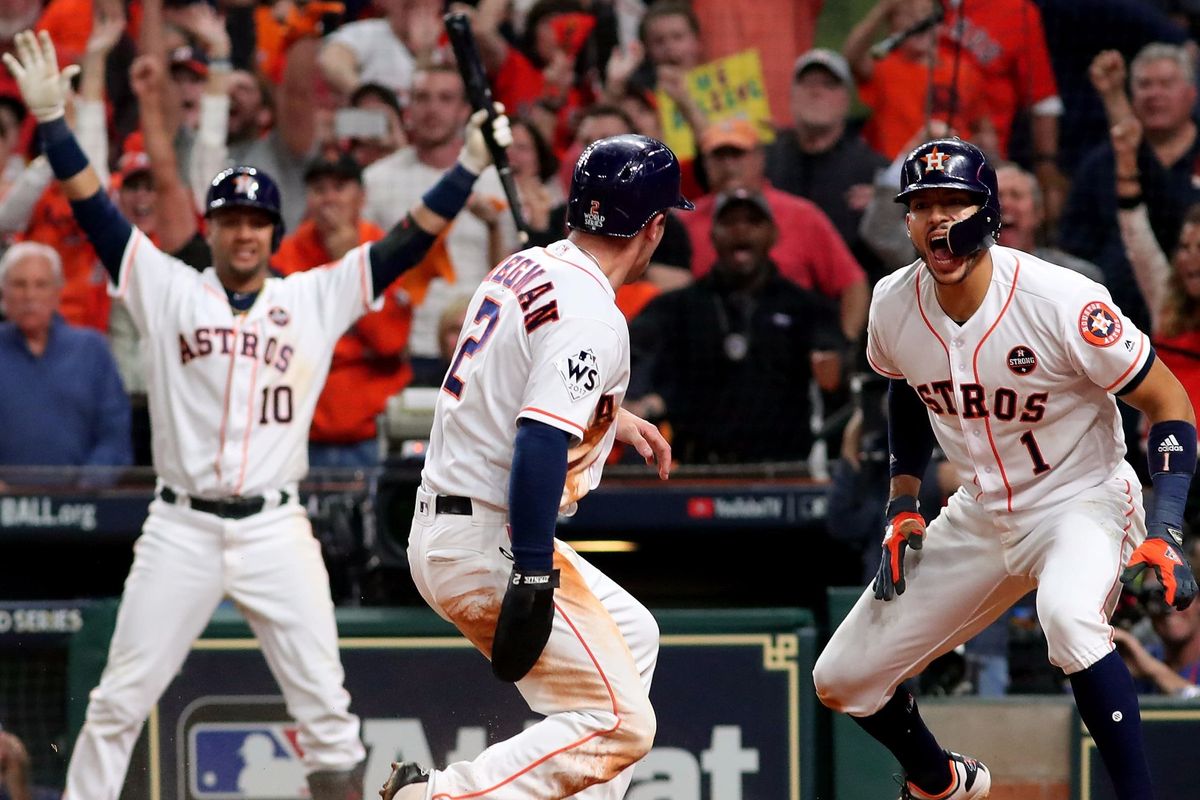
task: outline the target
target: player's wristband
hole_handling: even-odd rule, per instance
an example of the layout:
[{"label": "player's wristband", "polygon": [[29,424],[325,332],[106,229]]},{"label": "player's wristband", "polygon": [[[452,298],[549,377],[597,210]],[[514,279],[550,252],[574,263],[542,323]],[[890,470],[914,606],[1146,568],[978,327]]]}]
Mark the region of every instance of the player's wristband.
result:
[{"label": "player's wristband", "polygon": [[89,161],[66,122],[65,118],[61,117],[48,122],[39,123],[38,130],[44,152],[57,179],[66,180],[78,174],[89,166]]},{"label": "player's wristband", "polygon": [[1147,518],[1147,524],[1162,523],[1175,528],[1181,528],[1192,476],[1197,467],[1197,433],[1195,425],[1182,420],[1169,420],[1156,423],[1150,427],[1147,443],[1147,457],[1154,489],[1153,500]]},{"label": "player's wristband", "polygon": [[423,204],[431,211],[448,220],[453,220],[466,204],[477,177],[458,162],[454,167],[447,171],[436,184],[427,191],[422,199]]}]

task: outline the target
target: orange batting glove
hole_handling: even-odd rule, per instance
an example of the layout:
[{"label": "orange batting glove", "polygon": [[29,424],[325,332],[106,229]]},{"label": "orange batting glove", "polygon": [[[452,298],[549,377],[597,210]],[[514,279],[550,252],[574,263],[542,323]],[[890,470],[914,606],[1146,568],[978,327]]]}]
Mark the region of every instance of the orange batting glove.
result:
[{"label": "orange batting glove", "polygon": [[916,551],[922,548],[926,529],[924,519],[919,512],[919,503],[915,496],[903,495],[889,500],[885,513],[887,525],[882,545],[882,556],[879,570],[873,584],[875,599],[887,601],[905,592],[904,560],[906,549],[910,547]]},{"label": "orange batting glove", "polygon": [[1161,522],[1150,526],[1151,533],[1134,552],[1128,564],[1121,574],[1121,582],[1128,583],[1135,581],[1146,569],[1152,569],[1163,587],[1166,602],[1179,610],[1185,610],[1196,597],[1199,587],[1182,548],[1182,537],[1179,531]]}]

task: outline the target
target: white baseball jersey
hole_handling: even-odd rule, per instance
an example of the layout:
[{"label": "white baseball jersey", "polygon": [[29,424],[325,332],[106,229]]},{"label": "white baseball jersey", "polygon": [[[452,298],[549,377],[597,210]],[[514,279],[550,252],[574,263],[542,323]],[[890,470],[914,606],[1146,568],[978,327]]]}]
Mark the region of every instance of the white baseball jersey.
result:
[{"label": "white baseball jersey", "polygon": [[615,291],[596,263],[570,241],[562,240],[548,247],[522,250],[503,262],[484,279],[474,295],[437,403],[423,477],[424,485],[437,494],[468,496],[505,510],[517,419],[536,419],[572,435],[562,507],[570,513],[572,504],[599,483],[603,463],[615,439],[614,421],[629,381],[629,348],[627,323],[615,304]]},{"label": "white baseball jersey", "polygon": [[307,441],[312,418],[337,339],[361,315],[372,308],[373,292],[366,245],[353,249],[337,263],[280,279],[268,278],[251,308],[243,314],[233,310],[213,267],[201,273],[160,251],[136,228],[125,250],[114,295],[124,300],[148,350],[148,397],[153,433],[152,448],[155,467],[162,481],[198,497],[253,496],[297,482],[307,471]]},{"label": "white baseball jersey", "polygon": [[961,326],[943,312],[935,295],[935,284],[921,260],[882,279],[875,288],[869,316],[867,355],[874,370],[889,378],[907,380],[924,401],[938,442],[957,471],[959,480],[990,513],[1020,511],[1061,503],[1108,479],[1123,459],[1125,448],[1118,409],[1112,394],[1120,391],[1146,367],[1151,351],[1150,340],[1121,313],[1104,287],[1072,271],[1010,248],[992,246],[993,278],[981,307]]}]

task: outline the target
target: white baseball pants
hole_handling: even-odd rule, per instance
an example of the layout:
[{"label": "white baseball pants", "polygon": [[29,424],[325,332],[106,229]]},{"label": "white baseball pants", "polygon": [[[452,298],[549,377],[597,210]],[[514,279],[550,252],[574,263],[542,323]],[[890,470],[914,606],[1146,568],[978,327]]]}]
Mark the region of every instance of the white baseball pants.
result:
[{"label": "white baseball pants", "polygon": [[64,800],[116,800],[124,782],[132,748],[151,709],[184,662],[193,642],[203,631],[220,601],[227,595],[235,601],[252,628],[300,732],[298,738],[308,770],[348,770],[364,758],[357,717],[349,713],[327,573],[307,516],[295,502],[239,520],[229,520],[158,500],[152,502],[125,586],[105,669],[98,687],[91,692],[85,722],[72,752]]},{"label": "white baseball pants", "polygon": [[923,550],[908,550],[905,557],[906,593],[888,602],[876,600],[869,585],[820,655],[814,670],[814,682],[821,701],[832,709],[857,716],[870,716],[884,705],[901,682],[920,673],[931,661],[974,636],[1035,587],[1037,614],[1047,639],[1050,661],[1069,674],[1085,669],[1113,650],[1109,616],[1120,593],[1119,575],[1130,555],[1146,536],[1140,486],[1133,469],[1124,461],[1110,479],[1066,502],[1047,509],[1003,515],[987,513],[962,487],[928,528]]},{"label": "white baseball pants", "polygon": [[[561,571],[560,586],[555,592],[555,616],[551,636],[537,664],[517,686],[530,708],[546,717],[508,740],[492,745],[472,761],[456,763],[432,772],[426,796],[432,800],[468,797],[495,800],[551,800],[573,797],[589,800],[616,800],[623,797],[631,781],[634,764],[651,749],[657,723],[647,695],[658,654],[658,625],[645,607],[561,541],[557,541],[553,565]],[[435,495],[420,489],[407,552],[413,577],[422,596],[438,614],[454,624],[486,656],[490,656],[495,628],[513,562],[503,555],[510,543],[505,514],[475,503],[473,516],[434,514]]]}]

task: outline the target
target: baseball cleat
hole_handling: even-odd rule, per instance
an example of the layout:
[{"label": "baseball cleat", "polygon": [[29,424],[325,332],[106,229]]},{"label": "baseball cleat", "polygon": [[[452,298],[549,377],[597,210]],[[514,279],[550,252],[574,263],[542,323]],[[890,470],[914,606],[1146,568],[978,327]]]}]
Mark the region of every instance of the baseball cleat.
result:
[{"label": "baseball cleat", "polygon": [[953,778],[949,787],[936,794],[928,794],[906,781],[902,788],[899,800],[980,800],[989,796],[991,785],[990,773],[987,767],[976,759],[948,751],[944,751],[948,759]]},{"label": "baseball cleat", "polygon": [[393,800],[401,789],[408,786],[428,782],[429,772],[420,768],[415,762],[392,762],[392,772],[379,791],[382,800]]}]

